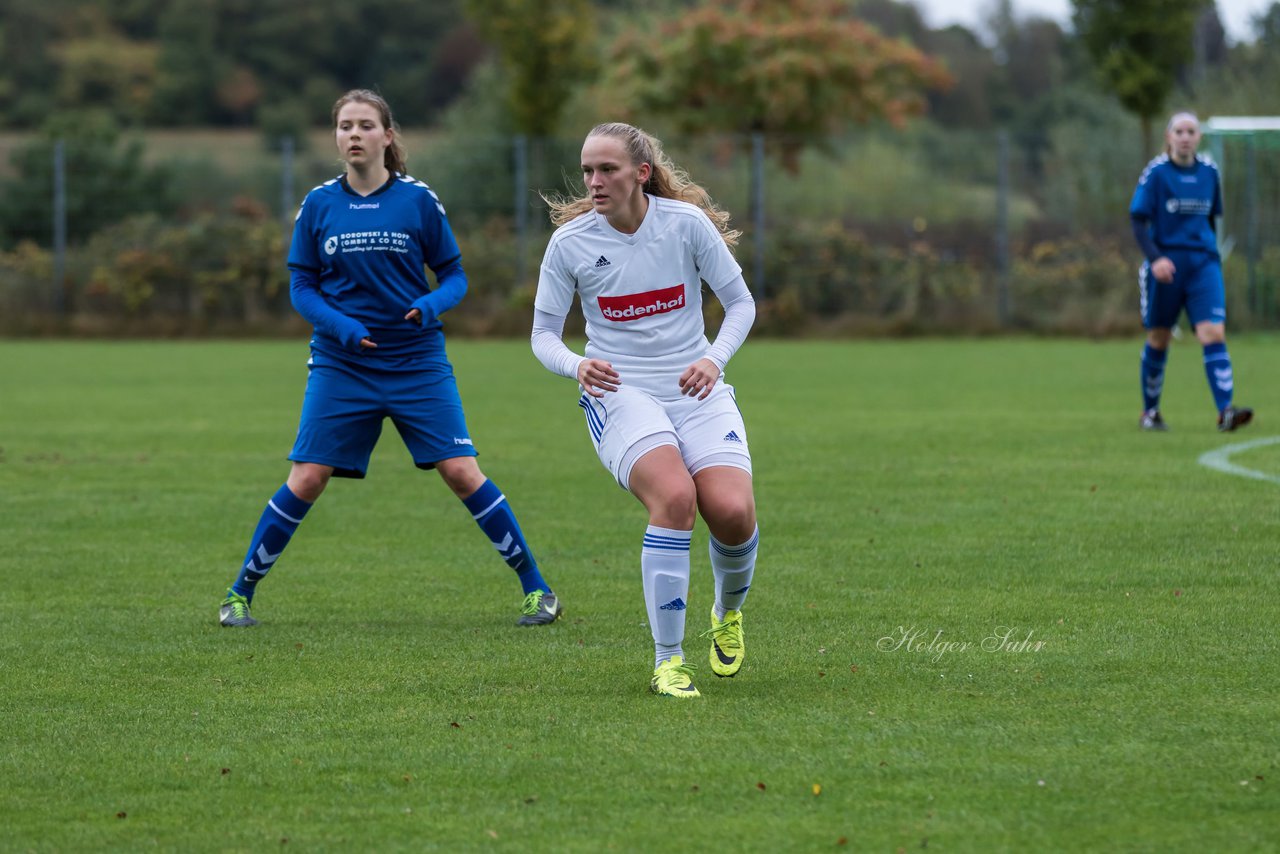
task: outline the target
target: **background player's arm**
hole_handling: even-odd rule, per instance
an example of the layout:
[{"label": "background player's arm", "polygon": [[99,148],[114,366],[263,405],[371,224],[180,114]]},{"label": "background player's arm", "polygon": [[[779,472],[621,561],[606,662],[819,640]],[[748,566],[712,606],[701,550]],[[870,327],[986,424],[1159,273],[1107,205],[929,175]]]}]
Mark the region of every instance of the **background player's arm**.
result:
[{"label": "background player's arm", "polygon": [[437,268],[431,268],[437,279],[436,288],[413,302],[410,310],[405,316],[406,320],[425,325],[460,303],[468,288],[468,281],[459,257]]},{"label": "background player's arm", "polygon": [[354,351],[376,348],[376,344],[370,339],[368,330],[363,324],[331,307],[319,291],[317,271],[307,268],[292,266],[290,270],[290,298],[295,309],[319,331],[339,341],[343,348]]},{"label": "background player's arm", "polygon": [[1150,265],[1153,275],[1158,281],[1166,283],[1171,282],[1176,269],[1172,261],[1162,254],[1152,238],[1150,230],[1150,219],[1143,214],[1131,213],[1131,223],[1134,237]]}]

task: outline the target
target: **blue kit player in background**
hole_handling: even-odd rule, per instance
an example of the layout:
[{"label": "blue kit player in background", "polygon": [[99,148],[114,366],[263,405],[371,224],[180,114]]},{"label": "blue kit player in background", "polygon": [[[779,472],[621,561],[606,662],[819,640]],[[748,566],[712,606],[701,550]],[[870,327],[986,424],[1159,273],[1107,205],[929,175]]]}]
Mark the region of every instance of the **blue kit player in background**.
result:
[{"label": "blue kit player in background", "polygon": [[1146,259],[1139,272],[1142,319],[1148,334],[1142,358],[1143,411],[1140,421],[1141,430],[1168,430],[1159,410],[1169,343],[1180,314],[1184,307],[1203,350],[1205,371],[1218,413],[1218,430],[1226,432],[1242,427],[1252,419],[1252,409],[1233,406],[1233,372],[1225,341],[1225,293],[1214,218],[1223,215],[1218,169],[1208,158],[1196,154],[1201,136],[1198,119],[1190,112],[1179,112],[1168,121],[1165,152],[1151,161],[1141,175],[1129,209],[1134,235]]},{"label": "blue kit player in background", "polygon": [[[332,476],[363,478],[385,418],[391,418],[418,468],[436,469],[519,578],[525,594],[519,625],[537,625],[555,622],[563,608],[543,578],[504,494],[478,467],[438,317],[459,303],[468,287],[459,250],[439,199],[426,184],[407,175],[396,125],[386,100],[370,90],[353,90],[340,97],[333,109],[336,142],[346,173],[310,191],[299,210],[288,261],[293,305],[314,326],[307,384],[289,478],[268,502],[250,542],[241,570],[220,608],[221,626],[251,626],[257,622],[249,613],[256,586],[265,577]],[[437,288],[429,288],[423,265],[435,273]]]}]

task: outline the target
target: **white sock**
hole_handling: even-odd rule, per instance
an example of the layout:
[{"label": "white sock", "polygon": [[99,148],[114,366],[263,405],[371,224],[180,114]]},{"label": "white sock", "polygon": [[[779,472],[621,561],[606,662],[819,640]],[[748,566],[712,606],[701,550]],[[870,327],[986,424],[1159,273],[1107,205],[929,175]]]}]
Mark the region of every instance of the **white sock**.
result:
[{"label": "white sock", "polygon": [[642,580],[651,631],[655,644],[655,667],[662,661],[677,655],[683,657],[682,642],[684,637],[690,570],[690,551],[691,531],[680,531],[649,525],[646,530],[641,555]]},{"label": "white sock", "polygon": [[725,545],[712,536],[709,543],[709,551],[715,584],[715,597],[714,610],[717,619],[723,619],[727,611],[740,611],[752,582],[758,547],[759,533],[758,527],[744,544],[733,546]]}]

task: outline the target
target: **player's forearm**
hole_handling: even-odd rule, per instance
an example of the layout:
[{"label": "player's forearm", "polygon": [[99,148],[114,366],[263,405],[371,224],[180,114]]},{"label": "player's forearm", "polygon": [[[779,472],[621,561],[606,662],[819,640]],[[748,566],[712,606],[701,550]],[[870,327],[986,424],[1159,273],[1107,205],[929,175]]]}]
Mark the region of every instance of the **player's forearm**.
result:
[{"label": "player's forearm", "polygon": [[531,335],[531,347],[538,360],[550,371],[566,378],[576,379],[578,368],[585,357],[575,353],[563,343],[563,329],[566,317],[541,311],[535,309],[533,327]]},{"label": "player's forearm", "polygon": [[1130,218],[1134,237],[1145,257],[1150,262],[1154,261],[1163,254],[1156,245],[1150,233],[1149,222],[1145,217],[1135,217]]},{"label": "player's forearm", "polygon": [[290,267],[290,297],[293,305],[300,315],[313,325],[317,331],[337,340],[347,349],[358,349],[360,340],[370,335],[362,323],[330,307],[318,290],[318,280],[313,270]]},{"label": "player's forearm", "polygon": [[429,296],[436,317],[458,305],[467,292],[468,286],[468,280],[459,258],[446,265],[433,271],[437,279],[437,286]]},{"label": "player's forearm", "polygon": [[743,279],[740,275],[735,281],[715,292],[725,309],[725,316],[715,340],[710,346],[706,355],[723,372],[727,364],[745,340],[754,322],[756,311],[754,300]]}]

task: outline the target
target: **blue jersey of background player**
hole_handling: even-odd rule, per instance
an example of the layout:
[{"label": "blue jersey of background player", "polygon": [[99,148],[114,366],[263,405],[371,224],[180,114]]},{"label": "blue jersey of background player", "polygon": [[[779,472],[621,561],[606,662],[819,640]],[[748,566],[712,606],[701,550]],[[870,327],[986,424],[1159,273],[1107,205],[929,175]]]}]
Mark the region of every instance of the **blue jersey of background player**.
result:
[{"label": "blue jersey of background player", "polygon": [[[257,585],[278,560],[298,526],[333,476],[363,478],[385,418],[391,419],[419,469],[437,469],[520,580],[525,594],[520,625],[546,625],[561,616],[561,606],[542,576],[504,493],[478,468],[438,316],[457,304],[468,287],[457,245],[440,202],[427,185],[406,175],[396,126],[386,101],[369,90],[352,90],[339,99],[333,109],[336,145],[347,166],[344,175],[310,191],[298,213],[289,260],[292,304],[315,328],[306,390],[288,480],[268,502],[254,532],[238,576],[219,609],[221,626],[254,626],[249,610]],[[438,288],[430,290],[423,264],[436,274]]]},{"label": "blue jersey of background player", "polygon": [[1172,330],[1184,308],[1203,348],[1205,371],[1218,413],[1218,430],[1231,431],[1250,422],[1252,409],[1232,406],[1234,380],[1225,339],[1226,305],[1221,263],[1217,247],[1215,219],[1223,213],[1218,171],[1211,161],[1196,154],[1201,137],[1198,119],[1191,113],[1179,112],[1167,122],[1165,153],[1150,162],[1140,177],[1129,209],[1134,235],[1146,258],[1139,272],[1140,301],[1143,323],[1148,332],[1141,363],[1143,406],[1140,427],[1145,430],[1167,430],[1159,405]]}]

